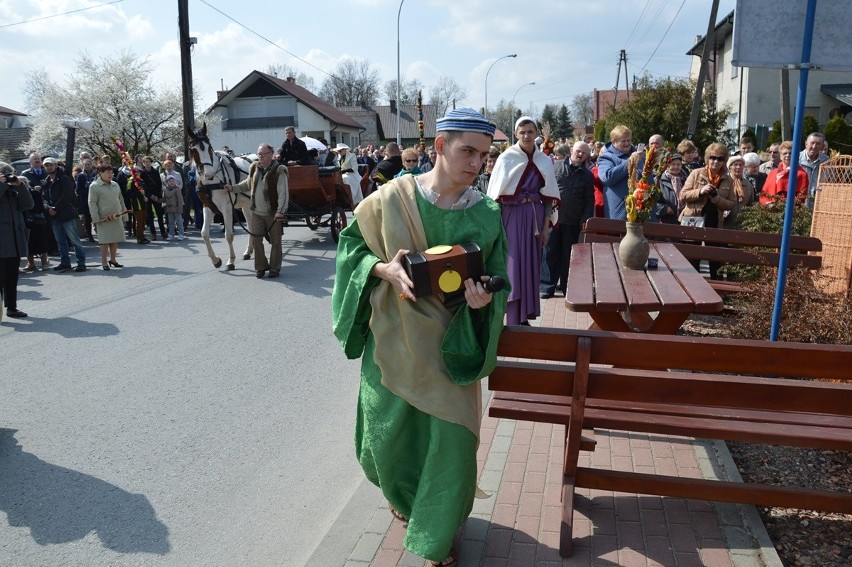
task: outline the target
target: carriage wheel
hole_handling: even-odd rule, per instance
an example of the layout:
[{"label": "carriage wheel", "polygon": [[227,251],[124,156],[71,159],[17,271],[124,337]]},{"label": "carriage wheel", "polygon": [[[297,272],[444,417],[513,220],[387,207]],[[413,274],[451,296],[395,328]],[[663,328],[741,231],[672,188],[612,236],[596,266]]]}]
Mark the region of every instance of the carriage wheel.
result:
[{"label": "carriage wheel", "polygon": [[339,207],[335,207],[332,211],[330,224],[332,237],[336,244],[339,240],[339,234],[347,225],[347,220],[346,215],[343,209]]},{"label": "carriage wheel", "polygon": [[317,216],[305,215],[305,221],[308,228],[314,231],[320,226],[321,220],[321,216]]}]

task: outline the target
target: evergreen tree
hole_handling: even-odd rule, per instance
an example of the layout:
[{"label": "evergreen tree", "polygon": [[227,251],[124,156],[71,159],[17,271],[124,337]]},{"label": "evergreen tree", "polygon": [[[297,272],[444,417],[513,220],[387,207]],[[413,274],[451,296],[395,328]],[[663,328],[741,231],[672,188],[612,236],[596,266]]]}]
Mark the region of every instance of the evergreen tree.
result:
[{"label": "evergreen tree", "polygon": [[848,154],[852,153],[852,128],[841,115],[836,115],[827,122],[824,129],[824,132],[830,148],[838,151],[843,154]]},{"label": "evergreen tree", "polygon": [[557,114],[556,124],[554,124],[554,136],[557,138],[570,138],[573,134],[573,127],[572,118],[566,105],[562,104]]},{"label": "evergreen tree", "polygon": [[774,122],[767,138],[767,144],[770,145],[775,143],[779,143],[783,141],[782,128],[781,120],[779,119]]},{"label": "evergreen tree", "polygon": [[818,122],[816,118],[811,115],[804,115],[801,132],[800,148],[804,148],[807,137],[810,133],[820,131]]},{"label": "evergreen tree", "polygon": [[556,137],[555,131],[557,126],[557,118],[556,109],[555,105],[546,104],[543,109],[540,121],[541,125],[544,125],[546,123],[550,125],[552,131]]}]

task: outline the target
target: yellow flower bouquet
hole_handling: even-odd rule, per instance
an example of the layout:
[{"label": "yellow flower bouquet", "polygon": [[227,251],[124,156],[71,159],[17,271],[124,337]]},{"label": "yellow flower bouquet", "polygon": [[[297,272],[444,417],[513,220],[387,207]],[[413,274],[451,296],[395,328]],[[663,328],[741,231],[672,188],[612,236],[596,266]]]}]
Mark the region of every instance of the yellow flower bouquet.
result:
[{"label": "yellow flower bouquet", "polygon": [[642,174],[632,190],[628,189],[628,194],[625,200],[627,222],[642,223],[649,221],[655,204],[662,196],[658,185],[660,176],[665,169],[665,155],[659,155],[655,147],[651,145],[646,151]]}]

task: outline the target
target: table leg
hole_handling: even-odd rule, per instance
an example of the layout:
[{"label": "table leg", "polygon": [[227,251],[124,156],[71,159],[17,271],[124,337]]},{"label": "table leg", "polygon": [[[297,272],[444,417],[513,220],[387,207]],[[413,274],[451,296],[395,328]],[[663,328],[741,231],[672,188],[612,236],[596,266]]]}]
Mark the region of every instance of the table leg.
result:
[{"label": "table leg", "polygon": [[605,331],[624,332],[634,332],[634,330],[623,318],[620,312],[599,312],[591,311],[589,314],[597,328]]},{"label": "table leg", "polygon": [[639,312],[635,311],[628,314],[620,312],[588,312],[594,323],[590,328],[595,328],[607,331],[620,332],[638,332],[654,334],[675,334],[689,316],[689,312],[677,312],[659,313],[655,319],[646,312]]}]

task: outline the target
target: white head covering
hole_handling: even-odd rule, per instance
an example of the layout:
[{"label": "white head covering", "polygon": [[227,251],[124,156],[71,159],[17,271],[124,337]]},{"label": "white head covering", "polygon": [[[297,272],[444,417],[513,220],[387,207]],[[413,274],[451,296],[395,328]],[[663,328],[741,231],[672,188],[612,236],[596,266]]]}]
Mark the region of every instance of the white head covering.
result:
[{"label": "white head covering", "polygon": [[336,147],[332,150],[338,152],[336,151],[344,150],[344,149],[348,150],[351,148],[347,145],[342,143],[338,143]]},{"label": "white head covering", "polygon": [[515,131],[523,123],[527,122],[531,122],[536,128],[538,131],[538,126],[536,120],[529,116],[520,116],[516,121],[514,127]]}]

